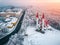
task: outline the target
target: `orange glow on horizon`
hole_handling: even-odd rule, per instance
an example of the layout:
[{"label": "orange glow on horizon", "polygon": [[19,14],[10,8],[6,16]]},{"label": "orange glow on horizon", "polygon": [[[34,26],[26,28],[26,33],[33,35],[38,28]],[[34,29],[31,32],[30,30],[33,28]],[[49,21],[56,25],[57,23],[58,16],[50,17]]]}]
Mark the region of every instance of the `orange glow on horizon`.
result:
[{"label": "orange glow on horizon", "polygon": [[60,0],[36,0],[37,2],[44,3],[48,3],[48,2],[52,3],[56,3],[60,2]]}]

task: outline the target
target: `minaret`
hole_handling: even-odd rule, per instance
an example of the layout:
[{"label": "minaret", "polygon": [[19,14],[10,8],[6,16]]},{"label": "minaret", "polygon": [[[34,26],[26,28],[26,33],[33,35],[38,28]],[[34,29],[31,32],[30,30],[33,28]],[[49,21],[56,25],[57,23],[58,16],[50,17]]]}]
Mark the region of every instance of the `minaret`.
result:
[{"label": "minaret", "polygon": [[48,28],[48,20],[45,19],[44,13],[43,12],[42,19],[42,31],[45,31],[43,30]]},{"label": "minaret", "polygon": [[39,24],[38,23],[39,17],[37,12],[36,17],[36,28],[38,29]]},{"label": "minaret", "polygon": [[46,31],[48,28],[48,24],[49,24],[48,20],[45,19],[45,27]]},{"label": "minaret", "polygon": [[42,30],[43,31],[44,31],[45,21],[44,13],[43,12],[42,19],[42,28],[41,26]]}]

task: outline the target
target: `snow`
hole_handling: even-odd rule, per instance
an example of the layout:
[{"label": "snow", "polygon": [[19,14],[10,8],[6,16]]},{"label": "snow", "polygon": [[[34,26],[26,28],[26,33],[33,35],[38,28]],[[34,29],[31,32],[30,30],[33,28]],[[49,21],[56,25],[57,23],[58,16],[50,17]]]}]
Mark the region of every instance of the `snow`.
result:
[{"label": "snow", "polygon": [[27,26],[26,33],[27,34],[29,35],[27,36],[25,36],[24,43],[24,45],[60,45],[60,31],[59,31],[55,29],[50,26],[49,28],[53,29],[51,30],[47,30],[46,29],[45,34],[39,33],[41,32],[36,32],[35,30],[37,29],[34,27],[29,26],[28,28]]},{"label": "snow", "polygon": [[37,28],[28,27],[26,30],[26,34],[31,35],[35,33],[35,29]]},{"label": "snow", "polygon": [[[44,34],[43,34],[34,30],[36,30],[36,26],[35,28],[36,24],[35,25],[36,20],[35,16],[36,10],[34,9],[27,9],[25,13],[25,14],[22,24],[21,28],[17,35],[12,35],[13,37],[12,36],[8,42],[9,44],[6,45],[21,45],[23,42],[23,45],[60,45],[60,31],[58,31],[58,30],[53,28],[50,26],[47,28],[46,27],[47,31],[46,29]],[[40,16],[41,14],[43,13],[39,11]],[[23,35],[25,34],[28,34],[28,36]],[[14,20],[11,22],[15,22],[15,18]],[[51,30],[48,29],[50,29],[51,27]],[[17,13],[19,13],[18,11]],[[23,41],[22,39],[23,37]],[[20,35],[20,36],[19,37],[19,35]],[[15,38],[15,36],[16,36],[16,37]]]},{"label": "snow", "polygon": [[13,24],[9,23],[7,25],[8,28],[12,28],[13,26]]},{"label": "snow", "polygon": [[18,18],[14,17],[10,17],[12,18],[12,22],[11,20],[12,23],[17,22]]},{"label": "snow", "polygon": [[5,22],[6,20],[7,22],[11,20],[10,18],[6,18]]}]

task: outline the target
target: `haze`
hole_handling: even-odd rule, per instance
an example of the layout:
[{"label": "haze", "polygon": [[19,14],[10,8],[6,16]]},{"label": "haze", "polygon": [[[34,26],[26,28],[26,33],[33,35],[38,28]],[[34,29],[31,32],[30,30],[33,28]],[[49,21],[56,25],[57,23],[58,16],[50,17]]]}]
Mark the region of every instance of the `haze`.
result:
[{"label": "haze", "polygon": [[1,4],[5,5],[3,4],[8,5],[15,5],[20,6],[21,5],[25,6],[30,5],[46,5],[47,3],[51,4],[49,3],[60,3],[60,0],[0,0],[0,6]]}]

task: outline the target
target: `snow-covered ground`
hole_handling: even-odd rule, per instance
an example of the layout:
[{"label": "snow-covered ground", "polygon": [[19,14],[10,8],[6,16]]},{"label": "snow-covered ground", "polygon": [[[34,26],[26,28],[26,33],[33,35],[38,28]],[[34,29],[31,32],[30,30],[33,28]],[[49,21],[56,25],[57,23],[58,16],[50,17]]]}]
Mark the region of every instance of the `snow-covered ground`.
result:
[{"label": "snow-covered ground", "polygon": [[29,26],[28,28],[27,26],[26,33],[27,34],[29,35],[27,36],[25,36],[24,43],[24,45],[60,45],[60,31],[53,29],[55,28],[49,27],[53,30],[46,30],[44,34],[43,34],[39,32],[35,31],[37,29],[34,27]]},{"label": "snow-covered ground", "polygon": [[[35,9],[28,8],[30,9],[27,9],[24,17],[20,31],[16,34],[11,36],[14,36],[12,37],[11,37],[7,45],[22,45],[20,44],[27,45],[60,45],[60,31],[56,29],[52,28],[54,27],[49,26],[49,28],[53,29],[51,30],[47,30],[49,29],[45,30],[45,33],[43,34],[34,30],[36,30],[36,26],[35,28],[36,24],[36,18],[35,17],[36,13],[35,15],[36,11]],[[28,34],[28,36],[24,36],[24,34]],[[41,14],[42,12],[37,11]],[[16,39],[16,40],[15,41],[15,39]],[[23,39],[23,40],[22,41],[22,39]]]}]

